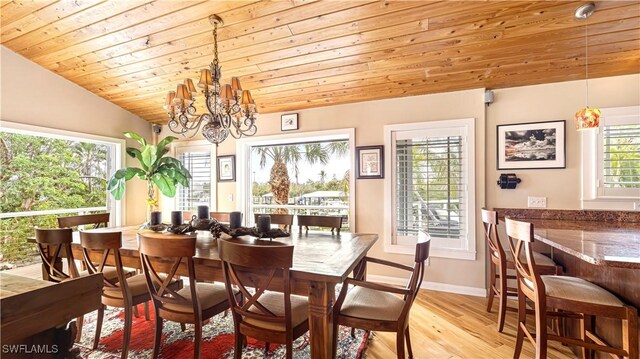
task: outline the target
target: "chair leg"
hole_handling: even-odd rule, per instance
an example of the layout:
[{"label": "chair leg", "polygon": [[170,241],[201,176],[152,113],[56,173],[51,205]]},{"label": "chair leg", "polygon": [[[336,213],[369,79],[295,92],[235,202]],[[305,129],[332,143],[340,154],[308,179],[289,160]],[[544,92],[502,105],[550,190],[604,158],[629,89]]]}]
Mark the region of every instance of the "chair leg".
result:
[{"label": "chair leg", "polygon": [[410,334],[410,329],[408,325],[407,328],[405,330],[405,337],[408,353],[409,358],[411,359],[413,358],[413,354],[411,345]]},{"label": "chair leg", "polygon": [[546,303],[539,301],[535,301],[536,333],[536,359],[547,359],[547,324],[546,307]]},{"label": "chair leg", "polygon": [[77,317],[76,322],[77,320],[77,334],[75,340],[75,342],[79,343],[81,342],[83,323],[83,316],[79,316],[81,317]]},{"label": "chair leg", "polygon": [[194,350],[194,359],[199,359],[200,357],[200,347],[202,336],[202,322],[200,321],[196,321],[198,322],[194,324],[195,329]]},{"label": "chair leg", "polygon": [[337,354],[337,345],[339,334],[339,326],[337,323],[337,319],[334,315],[333,324],[334,322],[333,326],[332,347],[332,355],[331,357],[335,359]]},{"label": "chair leg", "polygon": [[397,357],[399,359],[405,359],[405,344],[404,331],[400,330],[397,333],[396,343]]},{"label": "chair leg", "polygon": [[126,359],[128,356],[128,349],[130,342],[132,326],[132,306],[127,306],[124,308],[125,314],[123,341],[122,352],[121,359]]},{"label": "chair leg", "polygon": [[149,302],[147,301],[148,302],[144,302],[144,306],[145,320],[150,320]]},{"label": "chair leg", "polygon": [[286,347],[286,359],[292,359],[293,357],[293,345],[292,340],[287,340]]},{"label": "chair leg", "polygon": [[180,323],[181,329],[182,332],[186,331],[186,324],[184,323]]},{"label": "chair leg", "polygon": [[234,332],[236,333],[234,343],[234,359],[241,359],[242,357],[243,349],[244,335],[239,334],[238,331]]},{"label": "chair leg", "polygon": [[160,349],[161,338],[162,334],[163,326],[163,320],[159,315],[158,311],[156,309],[155,311],[155,333],[153,351],[153,357],[154,359],[158,357]]},{"label": "chair leg", "polygon": [[138,305],[132,307],[133,311],[133,315],[137,318],[139,318],[139,312],[137,306]]},{"label": "chair leg", "polygon": [[499,296],[499,302],[498,319],[497,328],[498,332],[502,332],[504,327],[507,305],[507,276],[506,269],[502,265],[499,269],[500,273],[499,274],[500,287]]},{"label": "chair leg", "polygon": [[639,358],[639,352],[638,347],[639,343],[638,332],[638,318],[637,314],[630,310],[627,310],[627,319],[622,320],[623,348],[628,351],[629,358]]},{"label": "chair leg", "polygon": [[[584,315],[580,320],[580,339],[586,342],[590,342],[589,338],[586,334],[587,331],[593,332],[593,321],[594,317],[590,315]],[[592,359],[592,350],[583,346],[581,349],[582,353],[582,359]]]},{"label": "chair leg", "polygon": [[269,342],[265,342],[265,356],[267,356],[269,352],[270,348],[270,344]]},{"label": "chair leg", "polygon": [[100,338],[101,330],[103,322],[103,318],[104,314],[105,306],[101,306],[97,313],[96,329],[93,346],[92,350],[96,350],[98,346]]},{"label": "chair leg", "polygon": [[353,326],[350,331],[350,334],[352,338],[355,338],[355,329]]},{"label": "chair leg", "polygon": [[495,265],[492,261],[490,264],[490,269],[489,290],[489,296],[487,306],[487,312],[491,312],[492,307],[495,293],[494,290],[496,284],[496,280]]},{"label": "chair leg", "polygon": [[516,342],[514,352],[514,359],[518,359],[520,356],[522,348],[524,337],[524,332],[522,326],[526,326],[526,300],[524,294],[518,290],[518,320],[516,324],[516,332],[517,330]]}]

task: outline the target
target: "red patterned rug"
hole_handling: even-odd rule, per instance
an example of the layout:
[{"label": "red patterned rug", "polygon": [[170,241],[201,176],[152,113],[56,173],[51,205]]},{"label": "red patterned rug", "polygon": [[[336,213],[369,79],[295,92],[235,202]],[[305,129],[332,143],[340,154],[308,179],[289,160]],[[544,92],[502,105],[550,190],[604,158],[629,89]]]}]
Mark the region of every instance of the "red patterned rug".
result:
[{"label": "red patterned rug", "polygon": [[[112,359],[120,358],[122,347],[124,320],[124,312],[119,308],[108,308],[105,312],[99,347],[96,351],[91,349],[95,333],[96,312],[86,315],[84,321],[82,340],[76,347],[80,350],[79,357],[95,359]],[[224,316],[220,314],[211,319],[203,328],[203,340],[201,346],[201,358],[233,358],[234,335],[232,315]],[[194,333],[193,326],[187,325],[186,331],[182,331],[179,323],[165,321],[163,331],[160,358],[193,358],[194,340]],[[129,348],[129,358],[152,358],[152,353],[154,330],[153,310],[151,310],[151,320],[145,321],[143,314],[143,305],[138,308],[141,316],[133,319],[131,340]],[[350,334],[350,328],[340,327],[337,358],[366,358],[366,347],[370,338],[369,332],[361,330],[356,330],[354,339]],[[285,358],[285,347],[272,344],[268,356],[264,352],[264,343],[249,338],[248,344],[243,353],[243,358]],[[308,333],[294,341],[294,358],[311,358]]]}]

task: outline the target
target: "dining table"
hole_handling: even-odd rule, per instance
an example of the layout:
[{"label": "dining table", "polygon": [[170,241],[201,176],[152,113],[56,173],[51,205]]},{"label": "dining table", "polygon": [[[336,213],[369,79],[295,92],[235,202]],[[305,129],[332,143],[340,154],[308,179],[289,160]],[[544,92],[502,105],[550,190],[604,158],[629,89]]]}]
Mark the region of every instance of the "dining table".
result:
[{"label": "dining table", "polygon": [[[332,308],[335,298],[336,285],[342,283],[353,271],[378,239],[378,234],[340,233],[339,235],[321,231],[310,231],[306,233],[292,233],[290,237],[280,237],[272,240],[294,245],[293,266],[290,270],[292,293],[308,296],[310,342],[312,358],[332,358],[333,324]],[[224,281],[218,250],[217,241],[209,231],[197,231],[196,253],[194,257],[196,279],[204,281]],[[93,229],[89,231],[114,231],[122,233],[122,247],[120,251],[124,267],[141,268],[139,253],[138,232],[150,230],[134,226]],[[82,258],[82,251],[78,232],[73,232],[72,254],[76,260]],[[245,236],[240,238],[248,243],[269,240]],[[170,262],[160,261],[154,265],[169,270]],[[102,252],[90,253],[92,260],[102,260]],[[188,276],[187,266],[180,268],[176,274]],[[113,264],[113,258],[109,258],[106,264]],[[29,238],[29,242],[35,242],[35,238]]]}]

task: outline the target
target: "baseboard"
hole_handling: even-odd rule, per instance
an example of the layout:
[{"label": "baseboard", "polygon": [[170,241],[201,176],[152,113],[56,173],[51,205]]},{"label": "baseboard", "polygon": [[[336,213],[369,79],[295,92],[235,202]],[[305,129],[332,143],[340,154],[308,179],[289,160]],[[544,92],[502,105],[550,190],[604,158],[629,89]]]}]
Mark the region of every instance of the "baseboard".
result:
[{"label": "baseboard", "polygon": [[[486,297],[486,289],[477,287],[463,286],[444,283],[423,281],[420,289],[426,289],[445,292],[482,297]],[[405,279],[394,277],[367,274],[367,279],[376,282],[385,283],[395,285],[403,286],[407,284],[407,280]]]}]

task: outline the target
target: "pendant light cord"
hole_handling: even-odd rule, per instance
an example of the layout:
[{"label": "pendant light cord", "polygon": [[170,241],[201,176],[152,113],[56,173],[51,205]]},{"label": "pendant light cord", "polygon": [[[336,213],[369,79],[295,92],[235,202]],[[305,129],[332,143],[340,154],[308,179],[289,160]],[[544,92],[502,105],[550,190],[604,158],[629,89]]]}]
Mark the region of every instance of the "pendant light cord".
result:
[{"label": "pendant light cord", "polygon": [[586,92],[585,96],[586,100],[586,107],[588,108],[589,99],[588,82],[588,29],[588,16],[585,20],[585,70]]}]

